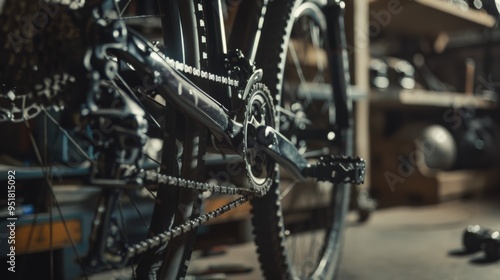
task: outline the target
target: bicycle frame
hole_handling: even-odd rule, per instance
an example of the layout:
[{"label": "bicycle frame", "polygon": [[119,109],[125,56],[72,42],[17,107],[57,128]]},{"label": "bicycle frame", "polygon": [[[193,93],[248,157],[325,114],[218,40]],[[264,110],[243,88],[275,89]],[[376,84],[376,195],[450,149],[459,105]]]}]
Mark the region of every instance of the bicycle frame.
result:
[{"label": "bicycle frame", "polygon": [[[111,51],[118,54],[133,66],[135,70],[145,75],[157,78],[157,89],[166,100],[179,109],[183,113],[204,126],[214,135],[220,145],[242,155],[241,150],[236,148],[243,142],[243,124],[232,119],[227,108],[174,70],[173,65],[169,65],[159,52],[155,51],[153,46],[133,31],[122,32],[117,25],[116,30],[123,36],[115,37],[112,42],[102,42],[102,52]],[[350,115],[352,110],[348,101],[347,87],[349,78],[345,48],[345,38],[343,26],[343,8],[336,3],[327,7],[326,11],[328,20],[329,40],[330,49],[329,53],[330,63],[339,67],[333,69],[343,69],[343,71],[332,71],[333,99],[337,106],[335,114],[335,120],[338,127],[349,131],[352,126]],[[309,173],[308,169],[310,166],[294,145],[284,136],[271,126],[262,126],[257,129],[262,137],[258,137],[255,145],[270,156],[279,164],[300,180],[304,179]],[[247,92],[253,83],[258,82],[262,77],[258,71],[248,81],[245,92]],[[224,34],[219,34],[220,44],[215,45],[220,49],[215,52],[222,53],[226,52],[225,40],[222,40]],[[251,52],[254,57],[260,38],[260,30],[257,31]],[[219,17],[216,26],[223,30]],[[183,63],[176,62],[180,67],[184,67]],[[115,31],[109,29],[105,32]],[[206,72],[200,75],[207,75]]]},{"label": "bicycle frame", "polygon": [[[216,1],[208,15],[213,22],[207,32],[215,39],[215,58],[218,62],[215,66],[215,75],[203,70],[208,66],[200,63],[189,64],[190,59],[184,51],[197,47],[196,38],[188,39],[194,42],[177,41],[172,44],[181,44],[172,49],[181,51],[173,54],[179,61],[167,58],[145,39],[119,21],[107,24],[92,23],[93,34],[99,34],[96,41],[88,51],[85,60],[85,67],[88,72],[97,71],[101,74],[90,79],[89,97],[103,78],[113,81],[116,77],[116,63],[107,58],[110,52],[121,61],[129,65],[140,75],[154,78],[156,91],[172,106],[191,119],[207,128],[213,136],[217,147],[245,157],[241,144],[248,140],[255,141],[251,145],[269,156],[298,180],[303,180],[308,176],[337,183],[348,182],[361,183],[364,179],[364,163],[356,164],[350,169],[341,165],[337,169],[333,169],[331,162],[323,162],[319,165],[311,165],[291,141],[271,125],[262,125],[256,128],[256,139],[245,139],[244,124],[234,117],[229,82],[227,86],[207,86],[209,92],[204,91],[188,78],[181,74],[176,70],[186,70],[203,79],[204,83],[211,81],[219,81],[223,77],[216,75],[226,70],[221,64],[227,52],[222,15],[220,11],[220,1]],[[347,92],[349,77],[345,47],[345,37],[343,31],[343,8],[335,2],[324,10],[331,15],[322,24],[327,25],[330,63],[335,71],[331,71],[332,88],[334,93],[332,99],[335,103],[335,117],[330,122],[337,130],[348,134],[352,133],[352,110]],[[265,11],[261,11],[258,25],[245,51],[253,62],[259,48],[261,29],[264,24]],[[239,81],[244,88],[240,103],[244,102],[253,85],[260,81],[265,73],[255,69],[247,79]],[[107,235],[105,229],[98,229],[99,233],[93,245],[95,251],[91,254],[91,258],[99,259],[104,245],[102,237]],[[187,12],[194,12],[193,2],[188,1],[165,1],[161,4],[166,11],[170,7],[176,10],[180,8],[167,5],[186,5]],[[182,27],[175,24],[166,28],[167,36],[177,37]],[[222,96],[214,97],[216,91],[222,91]],[[111,198],[107,208],[113,208]],[[266,192],[262,190],[258,195],[263,196]],[[352,151],[351,147],[346,147],[346,151]],[[175,17],[172,22],[180,22]],[[118,195],[112,195],[115,200]],[[144,114],[139,111],[136,115]]]},{"label": "bicycle frame", "polygon": [[[88,9],[66,11],[80,30],[84,47],[79,48],[74,67],[76,86],[79,92],[68,99],[70,113],[80,113],[82,126],[89,130],[98,125],[103,118],[111,124],[113,133],[107,133],[99,143],[95,143],[87,159],[91,167],[79,167],[79,172],[89,174],[89,184],[102,189],[89,234],[88,250],[85,258],[78,257],[83,274],[124,266],[137,260],[136,273],[140,278],[157,270],[154,266],[161,260],[161,269],[166,271],[168,280],[187,270],[185,258],[190,252],[195,229],[222,214],[248,202],[257,206],[270,197],[274,206],[280,201],[278,164],[298,181],[310,178],[333,183],[361,183],[364,178],[364,161],[335,155],[340,153],[350,155],[351,116],[351,103],[347,92],[349,81],[343,24],[343,8],[337,0],[320,10],[324,2],[315,2],[244,1],[245,17],[238,18],[233,27],[236,31],[227,43],[220,0],[159,0],[166,52],[162,51],[125,24],[124,19],[106,17],[106,13],[115,9],[121,14],[114,0],[88,2]],[[282,134],[277,126],[280,113],[295,114],[288,98],[280,105],[283,77],[286,51],[292,44],[292,31],[302,14],[285,14],[305,10],[320,28],[323,39],[326,29],[326,52],[331,68],[330,79],[323,77],[319,83],[326,84],[329,79],[332,84],[317,101],[325,108],[335,103],[331,110],[321,112],[321,127],[312,125],[306,130],[297,125]],[[117,226],[125,227],[125,220],[117,221],[112,215],[121,208],[121,198],[129,189],[146,188],[155,183],[154,204],[146,239],[136,244],[127,240],[127,232],[116,233]],[[216,151],[222,154],[231,153],[242,157],[246,173],[230,179],[236,186],[215,185],[206,179],[211,170],[204,171],[208,135]],[[327,213],[336,219],[324,222],[328,235],[331,228],[342,228],[344,207],[348,201],[349,185],[341,185],[330,190],[332,208]],[[200,192],[242,195],[241,197],[211,212],[201,214],[197,204]],[[327,148],[307,157],[285,135],[290,132],[299,139],[314,130],[313,140],[323,143],[331,140],[331,131],[340,139],[326,144]],[[143,152],[147,140],[162,140],[162,160]],[[144,90],[133,88],[141,78],[152,78],[155,84]],[[52,188],[49,174],[40,158],[40,174],[47,179],[47,187]],[[260,37],[269,39],[277,49],[266,54],[266,42]],[[280,210],[273,209],[277,225],[283,221]],[[329,234],[325,250],[336,250]],[[281,37],[270,36],[277,29],[286,34]],[[166,104],[148,98],[162,96]],[[150,157],[153,167],[144,164],[146,157]],[[315,47],[325,50],[322,39]],[[155,130],[146,130],[152,124],[156,125]],[[220,167],[209,162],[212,170]],[[58,122],[44,111],[53,123]],[[260,236],[267,237],[271,235],[264,231]],[[162,124],[156,117],[166,118]],[[263,173],[256,167],[265,166]],[[203,45],[205,36],[211,39]],[[318,162],[310,164],[311,157]],[[206,25],[206,30],[196,30]],[[252,12],[245,11],[248,5]]]}]

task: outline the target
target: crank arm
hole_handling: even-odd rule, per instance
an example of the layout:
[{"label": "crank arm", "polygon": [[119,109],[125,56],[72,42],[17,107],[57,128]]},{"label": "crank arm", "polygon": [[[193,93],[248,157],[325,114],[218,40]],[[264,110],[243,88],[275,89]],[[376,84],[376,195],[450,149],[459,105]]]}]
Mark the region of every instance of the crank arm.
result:
[{"label": "crank arm", "polygon": [[320,161],[311,165],[306,160],[299,152],[293,143],[292,143],[284,136],[273,128],[268,126],[261,126],[256,129],[262,131],[257,133],[257,135],[264,135],[264,137],[258,137],[256,144],[262,148],[264,152],[273,158],[279,165],[283,167],[295,177],[300,180],[304,180],[307,176],[322,181],[329,181],[333,183],[344,183],[363,184],[365,177],[365,162],[363,159],[344,156],[327,156],[320,158]]}]

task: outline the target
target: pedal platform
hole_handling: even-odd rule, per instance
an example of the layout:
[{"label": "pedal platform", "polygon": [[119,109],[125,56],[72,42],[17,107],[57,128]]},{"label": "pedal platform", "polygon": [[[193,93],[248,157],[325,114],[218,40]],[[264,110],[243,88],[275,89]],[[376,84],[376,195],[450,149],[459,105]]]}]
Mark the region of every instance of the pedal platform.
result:
[{"label": "pedal platform", "polygon": [[365,175],[365,161],[360,158],[356,158],[345,156],[328,156],[326,157],[321,157],[319,162],[313,165],[306,167],[303,171],[303,175],[314,178],[320,181],[328,181],[334,183],[345,183],[360,184],[364,183]]}]

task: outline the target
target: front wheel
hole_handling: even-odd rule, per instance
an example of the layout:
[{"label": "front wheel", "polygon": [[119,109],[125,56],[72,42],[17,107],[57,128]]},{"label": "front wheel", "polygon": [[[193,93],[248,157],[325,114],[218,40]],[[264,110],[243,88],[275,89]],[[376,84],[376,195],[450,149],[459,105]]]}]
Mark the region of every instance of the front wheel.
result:
[{"label": "front wheel", "polygon": [[[331,71],[342,69],[330,69],[328,56],[327,23],[322,8],[316,1],[285,1],[289,3],[269,3],[261,40],[270,49],[278,49],[277,53],[263,52],[257,54],[256,64],[264,69],[266,85],[277,84],[275,97],[278,115],[280,132],[297,145],[303,156],[312,163],[318,161],[321,156],[332,155],[349,155],[351,147],[350,133],[345,129],[338,129],[336,123],[338,100],[348,100],[344,98],[335,98],[332,88]],[[254,233],[262,270],[266,279],[333,279],[338,269],[341,252],[341,242],[345,216],[348,209],[350,186],[346,184],[334,184],[310,180],[303,182],[294,181],[291,176],[281,169],[268,194],[263,197],[252,199]],[[287,13],[284,21],[283,10]]]}]

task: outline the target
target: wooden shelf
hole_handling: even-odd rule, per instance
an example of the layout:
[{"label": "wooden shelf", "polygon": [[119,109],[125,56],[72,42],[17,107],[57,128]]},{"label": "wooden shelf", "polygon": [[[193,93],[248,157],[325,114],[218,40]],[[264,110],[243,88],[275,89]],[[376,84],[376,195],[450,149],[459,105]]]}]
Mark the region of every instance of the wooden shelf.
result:
[{"label": "wooden shelf", "polygon": [[443,92],[438,92],[416,89],[418,90],[398,90],[376,91],[372,91],[371,98],[370,98],[373,104],[391,107],[389,106],[411,105],[420,106],[443,107],[447,108],[450,107],[462,108],[466,107],[470,108],[487,109],[493,109],[498,107],[498,103],[496,101],[480,96],[467,95],[463,93]]},{"label": "wooden shelf", "polygon": [[[480,30],[493,27],[495,23],[495,18],[483,12],[471,9],[465,10],[446,2],[435,0],[399,0],[400,6],[399,5],[400,12],[396,14],[390,14],[389,6],[390,8],[394,0],[372,0],[370,3],[370,17],[372,32],[374,32],[375,25],[382,28],[387,31],[401,34],[419,36],[434,38],[443,33],[448,33],[467,30]],[[391,15],[390,19],[384,22],[385,18],[373,16],[382,13]]]}]

